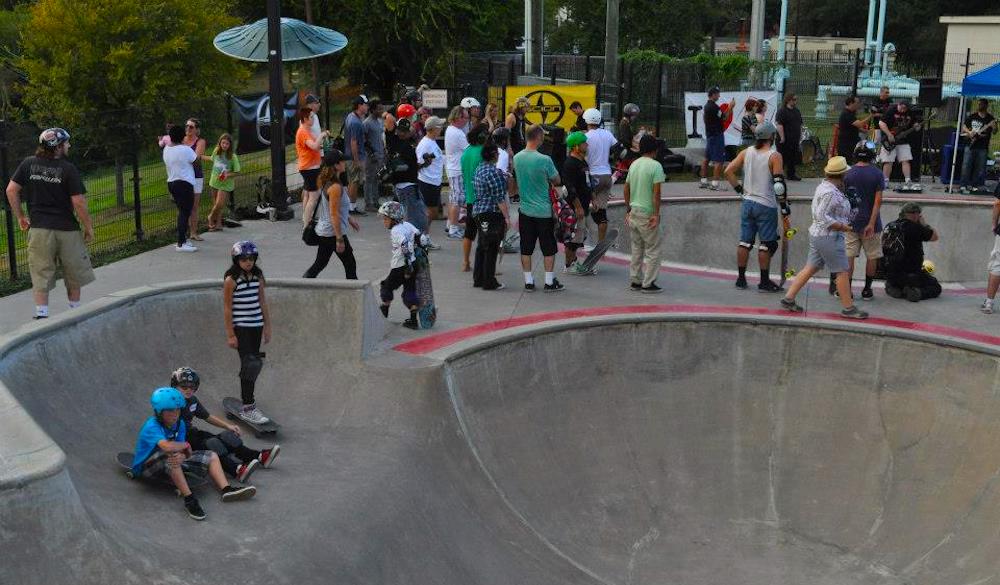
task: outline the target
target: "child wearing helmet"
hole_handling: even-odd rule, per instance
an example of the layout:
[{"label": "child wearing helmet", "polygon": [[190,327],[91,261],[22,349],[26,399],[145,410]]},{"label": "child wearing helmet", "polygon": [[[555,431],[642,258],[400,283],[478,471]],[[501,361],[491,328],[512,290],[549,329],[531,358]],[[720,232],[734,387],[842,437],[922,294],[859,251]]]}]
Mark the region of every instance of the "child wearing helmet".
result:
[{"label": "child wearing helmet", "polygon": [[271,421],[255,405],[255,382],[262,368],[264,355],[260,350],[261,342],[269,343],[271,336],[271,322],[265,294],[265,281],[263,273],[257,264],[259,249],[253,241],[245,240],[234,243],[231,253],[232,262],[224,275],[224,322],[228,346],[238,351],[241,366],[239,374],[243,407],[238,415],[248,422],[259,425]]},{"label": "child wearing helmet", "polygon": [[405,221],[405,212],[402,205],[394,200],[384,203],[377,212],[382,217],[384,226],[390,231],[390,239],[392,247],[392,255],[389,275],[380,283],[381,311],[386,318],[396,289],[403,287],[402,300],[410,312],[410,316],[402,325],[412,329],[418,329],[417,315],[418,301],[416,296],[415,275],[415,249],[420,233],[413,225]]},{"label": "child wearing helmet", "polygon": [[[280,450],[279,444],[261,451],[250,449],[243,444],[238,426],[211,414],[195,395],[200,386],[200,375],[190,367],[180,367],[171,374],[170,386],[179,390],[185,398],[185,404],[180,414],[187,428],[187,440],[194,450],[208,450],[216,453],[225,472],[241,483],[245,483],[258,466],[268,468],[274,463]],[[196,417],[214,426],[226,430],[219,435],[198,428],[193,424]]]},{"label": "child wearing helmet", "polygon": [[237,501],[252,498],[256,492],[255,486],[230,486],[224,475],[218,456],[212,451],[194,450],[187,440],[187,426],[181,415],[181,411],[185,404],[184,396],[177,389],[164,387],[154,390],[150,400],[154,415],[148,418],[138,434],[132,467],[135,477],[150,479],[164,477],[169,478],[184,499],[184,507],[193,519],[203,520],[206,516],[199,502],[190,489],[185,474],[201,477],[209,477],[218,489],[224,502]]}]

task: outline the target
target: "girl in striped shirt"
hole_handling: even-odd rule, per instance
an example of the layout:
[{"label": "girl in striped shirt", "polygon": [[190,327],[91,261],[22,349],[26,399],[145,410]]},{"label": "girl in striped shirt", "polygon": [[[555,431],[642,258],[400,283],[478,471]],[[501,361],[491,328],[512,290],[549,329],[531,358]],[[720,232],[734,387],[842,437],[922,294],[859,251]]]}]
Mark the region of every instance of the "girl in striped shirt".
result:
[{"label": "girl in striped shirt", "polygon": [[228,345],[238,351],[241,366],[239,374],[243,406],[240,416],[247,421],[256,424],[268,423],[269,419],[255,406],[255,382],[262,368],[264,355],[260,350],[261,342],[268,343],[271,336],[270,319],[265,294],[265,280],[261,269],[257,266],[258,248],[252,241],[239,241],[234,244],[232,250],[232,264],[224,275],[224,318]]}]

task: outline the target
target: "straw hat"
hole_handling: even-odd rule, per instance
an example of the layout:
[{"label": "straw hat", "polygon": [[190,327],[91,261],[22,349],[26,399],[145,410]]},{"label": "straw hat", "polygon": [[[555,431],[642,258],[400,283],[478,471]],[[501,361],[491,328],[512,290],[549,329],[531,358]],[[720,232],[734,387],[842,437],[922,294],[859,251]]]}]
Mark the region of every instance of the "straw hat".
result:
[{"label": "straw hat", "polygon": [[844,156],[837,156],[829,159],[824,169],[824,173],[827,175],[833,175],[835,176],[845,174],[850,168]]}]

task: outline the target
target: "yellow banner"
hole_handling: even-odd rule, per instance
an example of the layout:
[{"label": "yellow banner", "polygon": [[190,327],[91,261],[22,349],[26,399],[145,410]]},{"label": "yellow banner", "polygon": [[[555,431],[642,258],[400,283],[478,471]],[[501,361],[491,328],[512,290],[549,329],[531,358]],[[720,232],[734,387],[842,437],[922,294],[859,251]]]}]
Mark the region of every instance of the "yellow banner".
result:
[{"label": "yellow banner", "polygon": [[570,111],[570,105],[577,100],[584,109],[597,107],[596,100],[596,85],[550,85],[528,86],[506,86],[505,101],[508,111],[512,108],[518,98],[523,97],[527,98],[530,104],[526,118],[528,123],[535,124],[540,123],[557,125],[570,132],[578,117]]}]

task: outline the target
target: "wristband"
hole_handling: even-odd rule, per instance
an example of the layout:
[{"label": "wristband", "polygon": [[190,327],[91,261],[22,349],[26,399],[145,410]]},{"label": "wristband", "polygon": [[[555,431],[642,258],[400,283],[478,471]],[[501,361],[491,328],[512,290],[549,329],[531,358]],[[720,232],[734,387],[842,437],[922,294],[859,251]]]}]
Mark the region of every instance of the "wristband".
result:
[{"label": "wristband", "polygon": [[738,194],[743,195],[744,193],[744,187],[742,183],[738,183],[738,184],[734,186],[734,191]]}]

